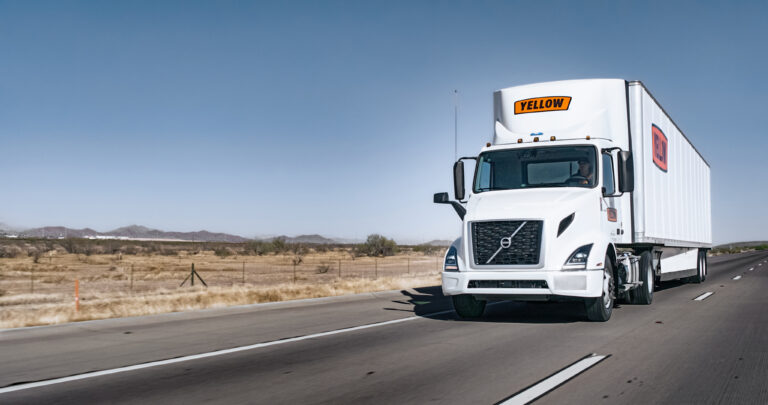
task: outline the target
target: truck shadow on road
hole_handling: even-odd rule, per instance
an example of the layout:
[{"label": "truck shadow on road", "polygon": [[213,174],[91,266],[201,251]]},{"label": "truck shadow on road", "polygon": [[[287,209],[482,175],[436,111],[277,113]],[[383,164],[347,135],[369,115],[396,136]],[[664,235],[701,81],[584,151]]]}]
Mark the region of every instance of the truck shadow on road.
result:
[{"label": "truck shadow on road", "polygon": [[515,323],[538,324],[552,324],[582,322],[587,322],[585,308],[583,303],[579,302],[525,302],[499,301],[487,307],[483,318],[470,321],[480,322]]},{"label": "truck shadow on road", "polygon": [[691,284],[681,280],[670,280],[668,281],[660,282],[655,285],[654,292],[659,292],[684,286]]},{"label": "truck shadow on road", "polygon": [[[418,316],[429,315],[430,319],[459,322],[523,323],[545,324],[550,323],[570,323],[587,321],[583,302],[521,302],[501,301],[492,303],[486,308],[485,315],[478,319],[460,319],[452,310],[451,299],[443,295],[440,286],[433,286],[401,291],[404,299],[392,300],[393,304],[398,304],[398,308],[383,308],[386,310],[411,312]],[[441,311],[451,311],[443,314],[430,315]]]},{"label": "truck shadow on road", "polygon": [[[524,302],[500,301],[489,303],[482,318],[474,319],[461,319],[454,313],[450,297],[443,296],[441,286],[431,286],[400,291],[403,299],[392,300],[393,306],[383,310],[409,312],[417,316],[427,316],[431,319],[459,322],[512,323],[535,324],[546,324],[587,322],[584,304],[578,301],[554,302]],[[690,284],[680,280],[670,280],[656,285],[655,292],[671,290]],[[615,307],[617,309],[626,304],[621,302]],[[446,311],[450,312],[434,315],[433,314]]]}]

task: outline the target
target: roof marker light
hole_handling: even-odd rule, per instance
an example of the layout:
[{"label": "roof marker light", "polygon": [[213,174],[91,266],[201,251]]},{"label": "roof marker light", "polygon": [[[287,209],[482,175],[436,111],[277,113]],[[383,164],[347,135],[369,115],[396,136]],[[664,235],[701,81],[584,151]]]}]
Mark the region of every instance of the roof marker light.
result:
[{"label": "roof marker light", "polygon": [[586,137],[586,140],[590,140],[590,136],[588,134]]},{"label": "roof marker light", "polygon": [[491,145],[490,141],[489,143],[488,141],[486,144],[486,147],[490,147]]},{"label": "roof marker light", "polygon": [[536,142],[540,141],[539,140],[539,137],[534,137],[533,141]]},{"label": "roof marker light", "polygon": [[556,137],[555,136],[551,136],[550,139],[550,141],[555,141],[556,139]]},{"label": "roof marker light", "polygon": [[518,143],[522,143],[523,142],[522,138],[520,138],[517,140]]}]

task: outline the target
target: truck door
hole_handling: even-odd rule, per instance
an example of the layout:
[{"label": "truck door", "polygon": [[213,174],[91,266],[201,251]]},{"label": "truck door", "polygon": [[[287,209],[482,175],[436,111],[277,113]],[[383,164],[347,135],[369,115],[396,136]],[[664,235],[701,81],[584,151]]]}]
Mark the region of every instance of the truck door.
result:
[{"label": "truck door", "polygon": [[622,200],[618,194],[616,175],[617,170],[616,163],[616,156],[617,150],[608,150],[601,153],[601,184],[602,190],[601,211],[603,231],[607,234],[614,243],[621,243],[624,232],[624,225],[622,219]]}]

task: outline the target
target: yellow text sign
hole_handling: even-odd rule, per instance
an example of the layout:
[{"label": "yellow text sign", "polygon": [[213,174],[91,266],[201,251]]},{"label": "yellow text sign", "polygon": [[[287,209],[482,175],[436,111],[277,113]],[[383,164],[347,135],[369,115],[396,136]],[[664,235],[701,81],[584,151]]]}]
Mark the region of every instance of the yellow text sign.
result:
[{"label": "yellow text sign", "polygon": [[516,101],[514,105],[515,109],[515,114],[519,114],[550,111],[567,110],[571,101],[571,97],[567,96],[553,96],[551,97],[545,97],[533,98]]}]

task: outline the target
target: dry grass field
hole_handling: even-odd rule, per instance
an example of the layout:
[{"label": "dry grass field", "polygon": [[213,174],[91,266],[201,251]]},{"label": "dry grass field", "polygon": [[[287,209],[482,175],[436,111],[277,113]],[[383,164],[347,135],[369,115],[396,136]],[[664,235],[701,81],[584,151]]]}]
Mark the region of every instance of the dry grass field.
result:
[{"label": "dry grass field", "polygon": [[[200,251],[193,254],[180,251],[177,255],[75,254],[53,251],[36,258],[30,257],[0,258],[0,328],[7,328],[180,311],[264,302],[329,296],[431,285],[438,285],[441,256],[413,253],[384,257],[355,257],[345,249],[334,249],[326,252],[310,252],[300,257],[288,253],[257,256],[252,255],[223,257],[211,251]],[[192,263],[207,287],[196,278],[194,287],[188,279],[181,285],[190,274]],[[75,310],[75,281],[79,286],[79,311]]]}]

